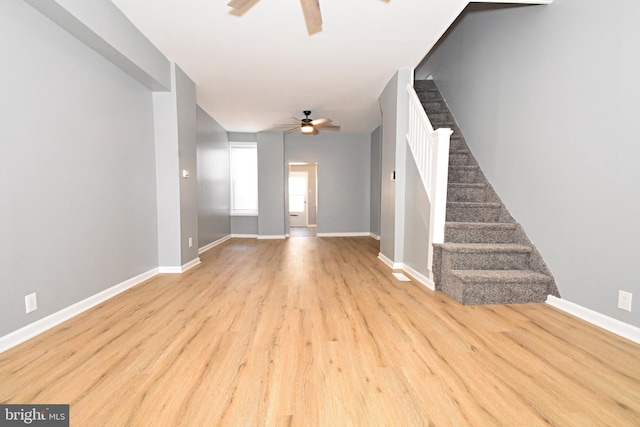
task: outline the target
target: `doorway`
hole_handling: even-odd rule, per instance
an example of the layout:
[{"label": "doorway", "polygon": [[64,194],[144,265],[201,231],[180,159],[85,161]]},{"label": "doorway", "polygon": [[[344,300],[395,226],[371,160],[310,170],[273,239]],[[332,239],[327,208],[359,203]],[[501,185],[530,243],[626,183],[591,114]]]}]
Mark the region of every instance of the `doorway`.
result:
[{"label": "doorway", "polygon": [[290,171],[289,178],[289,211],[290,227],[308,227],[308,205],[307,201],[308,195],[308,171]]},{"label": "doorway", "polygon": [[288,180],[287,184],[288,192],[287,202],[288,206],[289,234],[292,236],[315,236],[317,225],[317,212],[318,208],[317,197],[317,164],[313,163],[305,163],[293,162],[288,164],[289,168]]}]

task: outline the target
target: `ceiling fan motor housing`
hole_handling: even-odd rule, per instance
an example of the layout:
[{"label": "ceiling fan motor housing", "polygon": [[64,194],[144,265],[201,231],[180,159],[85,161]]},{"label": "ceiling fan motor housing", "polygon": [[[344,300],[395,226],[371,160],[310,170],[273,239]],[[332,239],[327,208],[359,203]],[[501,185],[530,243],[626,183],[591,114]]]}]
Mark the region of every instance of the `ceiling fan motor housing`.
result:
[{"label": "ceiling fan motor housing", "polygon": [[305,111],[303,111],[303,113],[306,117],[303,119],[301,119],[301,122],[306,123],[311,123],[312,121],[313,120],[309,118],[309,116],[311,113],[311,111],[307,110]]}]

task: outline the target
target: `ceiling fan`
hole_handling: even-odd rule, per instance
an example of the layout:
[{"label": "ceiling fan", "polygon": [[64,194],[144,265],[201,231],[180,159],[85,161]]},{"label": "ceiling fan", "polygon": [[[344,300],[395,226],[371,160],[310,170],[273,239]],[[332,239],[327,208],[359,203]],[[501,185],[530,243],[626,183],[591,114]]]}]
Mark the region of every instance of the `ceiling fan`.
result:
[{"label": "ceiling fan", "polygon": [[320,130],[339,131],[341,126],[333,125],[331,120],[326,118],[314,119],[309,118],[311,111],[307,110],[302,112],[306,118],[299,119],[292,117],[296,124],[282,124],[274,125],[274,127],[285,127],[289,128],[284,133],[291,133],[299,131],[303,134],[310,135],[314,135],[318,134]]},{"label": "ceiling fan", "polygon": [[[319,3],[319,0],[300,0],[304,15],[307,28],[309,35],[322,31],[322,20]],[[259,0],[230,0],[227,5],[238,11],[239,11],[252,6]],[[385,2],[389,2],[391,0],[382,0]]]},{"label": "ceiling fan", "polygon": [[[310,35],[314,34],[322,30],[322,20],[319,3],[319,0],[300,0],[305,18],[308,31]],[[255,4],[258,0],[230,0],[227,5],[237,10],[243,9],[246,7]]]}]

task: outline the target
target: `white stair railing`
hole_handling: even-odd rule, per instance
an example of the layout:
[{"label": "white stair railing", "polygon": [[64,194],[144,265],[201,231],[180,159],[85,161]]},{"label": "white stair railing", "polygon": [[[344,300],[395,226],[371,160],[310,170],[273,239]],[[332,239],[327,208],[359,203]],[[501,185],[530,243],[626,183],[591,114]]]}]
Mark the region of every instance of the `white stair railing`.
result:
[{"label": "white stair railing", "polygon": [[409,129],[407,135],[407,141],[416,163],[420,176],[425,187],[430,206],[429,240],[428,245],[428,266],[429,278],[433,280],[432,264],[433,260],[433,243],[444,243],[445,220],[446,214],[448,171],[450,138],[453,131],[449,128],[441,128],[434,130],[412,85],[408,84],[407,88],[409,95]]}]

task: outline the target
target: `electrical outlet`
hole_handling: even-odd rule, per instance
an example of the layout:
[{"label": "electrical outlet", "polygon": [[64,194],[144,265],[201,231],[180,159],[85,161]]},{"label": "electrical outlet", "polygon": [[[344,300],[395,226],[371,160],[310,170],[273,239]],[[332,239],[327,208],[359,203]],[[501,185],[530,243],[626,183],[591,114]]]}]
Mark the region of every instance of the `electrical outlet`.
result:
[{"label": "electrical outlet", "polygon": [[25,305],[26,313],[29,313],[34,311],[37,310],[37,298],[36,293],[31,293],[33,294],[26,295],[25,298]]},{"label": "electrical outlet", "polygon": [[632,302],[632,293],[627,292],[620,290],[619,289],[618,304],[618,308],[631,312]]},{"label": "electrical outlet", "polygon": [[188,242],[188,246],[191,247],[192,247],[193,243],[193,241],[192,237],[189,237]]}]

